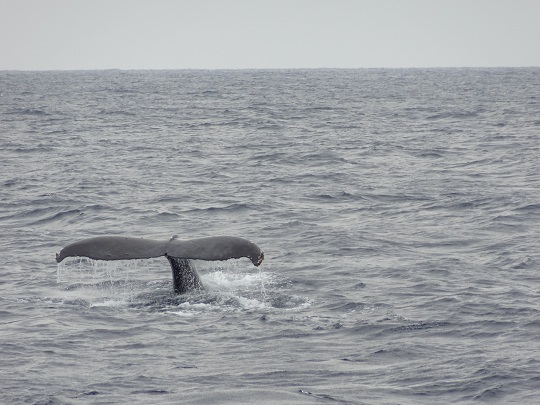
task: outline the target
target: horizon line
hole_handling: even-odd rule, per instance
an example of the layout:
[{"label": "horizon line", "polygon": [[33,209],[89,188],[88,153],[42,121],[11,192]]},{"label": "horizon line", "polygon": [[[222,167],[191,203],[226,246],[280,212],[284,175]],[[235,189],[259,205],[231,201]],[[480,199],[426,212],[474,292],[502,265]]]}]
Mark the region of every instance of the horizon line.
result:
[{"label": "horizon line", "polygon": [[0,72],[60,72],[93,71],[274,71],[297,70],[386,70],[425,69],[423,70],[434,69],[507,69],[511,68],[522,69],[540,68],[540,65],[506,65],[488,66],[481,65],[477,66],[471,65],[465,65],[461,66],[414,66],[392,67],[385,66],[373,67],[250,67],[228,68],[204,68],[200,67],[186,68],[71,68],[49,69],[0,69]]}]

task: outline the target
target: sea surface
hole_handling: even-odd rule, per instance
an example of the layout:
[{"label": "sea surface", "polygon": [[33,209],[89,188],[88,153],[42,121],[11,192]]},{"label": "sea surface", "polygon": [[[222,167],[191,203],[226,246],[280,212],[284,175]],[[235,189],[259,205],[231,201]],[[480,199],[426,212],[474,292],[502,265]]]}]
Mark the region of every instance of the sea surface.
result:
[{"label": "sea surface", "polygon": [[[183,403],[332,404],[537,403],[540,393],[540,68],[498,69],[396,69],[316,70],[0,72],[0,404],[176,404]],[[123,235],[162,239],[228,235],[245,237],[265,250],[264,265],[256,269],[248,259],[195,263],[206,289],[175,296],[167,259],[112,261],[69,259],[57,265],[54,254],[72,241],[100,235]]]}]

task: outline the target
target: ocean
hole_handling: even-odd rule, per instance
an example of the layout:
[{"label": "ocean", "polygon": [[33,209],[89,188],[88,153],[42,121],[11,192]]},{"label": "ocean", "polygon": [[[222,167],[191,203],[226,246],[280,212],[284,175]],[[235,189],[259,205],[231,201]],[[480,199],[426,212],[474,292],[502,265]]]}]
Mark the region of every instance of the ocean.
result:
[{"label": "ocean", "polygon": [[[0,404],[172,404],[185,403],[328,404],[538,403],[540,385],[540,68],[458,68],[454,69],[238,70],[0,72]],[[166,259],[107,261],[72,258],[57,264],[54,255],[71,242],[99,235],[124,235],[166,240],[176,234],[181,239],[221,235],[240,236],[255,242],[266,254],[260,269],[246,259],[217,262],[195,261],[205,289],[181,295],[173,294],[171,270]]]}]

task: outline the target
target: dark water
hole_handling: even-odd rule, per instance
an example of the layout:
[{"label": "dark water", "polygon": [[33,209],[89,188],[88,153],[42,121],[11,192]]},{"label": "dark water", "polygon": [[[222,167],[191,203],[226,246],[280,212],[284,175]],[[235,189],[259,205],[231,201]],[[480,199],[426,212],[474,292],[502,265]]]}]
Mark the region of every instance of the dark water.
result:
[{"label": "dark water", "polygon": [[[0,72],[0,249],[2,256],[0,279],[0,402],[41,404],[170,403],[357,403],[378,404],[489,403],[536,403],[540,387],[540,69],[439,69],[411,70]],[[246,237],[264,248],[266,259],[260,271],[247,260],[196,263],[207,290],[175,297],[167,260],[104,262],[71,260],[56,266],[55,253],[74,240],[107,233],[165,239],[175,234],[187,238],[227,234]]]}]

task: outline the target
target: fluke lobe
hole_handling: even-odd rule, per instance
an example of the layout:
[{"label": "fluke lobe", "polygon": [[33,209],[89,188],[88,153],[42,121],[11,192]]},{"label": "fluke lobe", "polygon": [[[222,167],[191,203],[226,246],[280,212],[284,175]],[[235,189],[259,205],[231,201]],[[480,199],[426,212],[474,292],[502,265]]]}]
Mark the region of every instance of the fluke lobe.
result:
[{"label": "fluke lobe", "polygon": [[202,289],[202,284],[199,277],[192,264],[191,259],[217,261],[246,257],[250,259],[255,266],[259,266],[264,258],[264,254],[258,246],[244,238],[228,236],[207,237],[188,240],[179,240],[175,234],[168,242],[142,238],[117,236],[103,236],[90,238],[78,241],[68,245],[56,254],[56,261],[60,262],[67,257],[86,257],[96,260],[122,260],[151,258],[165,256],[171,265],[173,276],[173,285],[175,293],[183,293],[195,289]]}]

